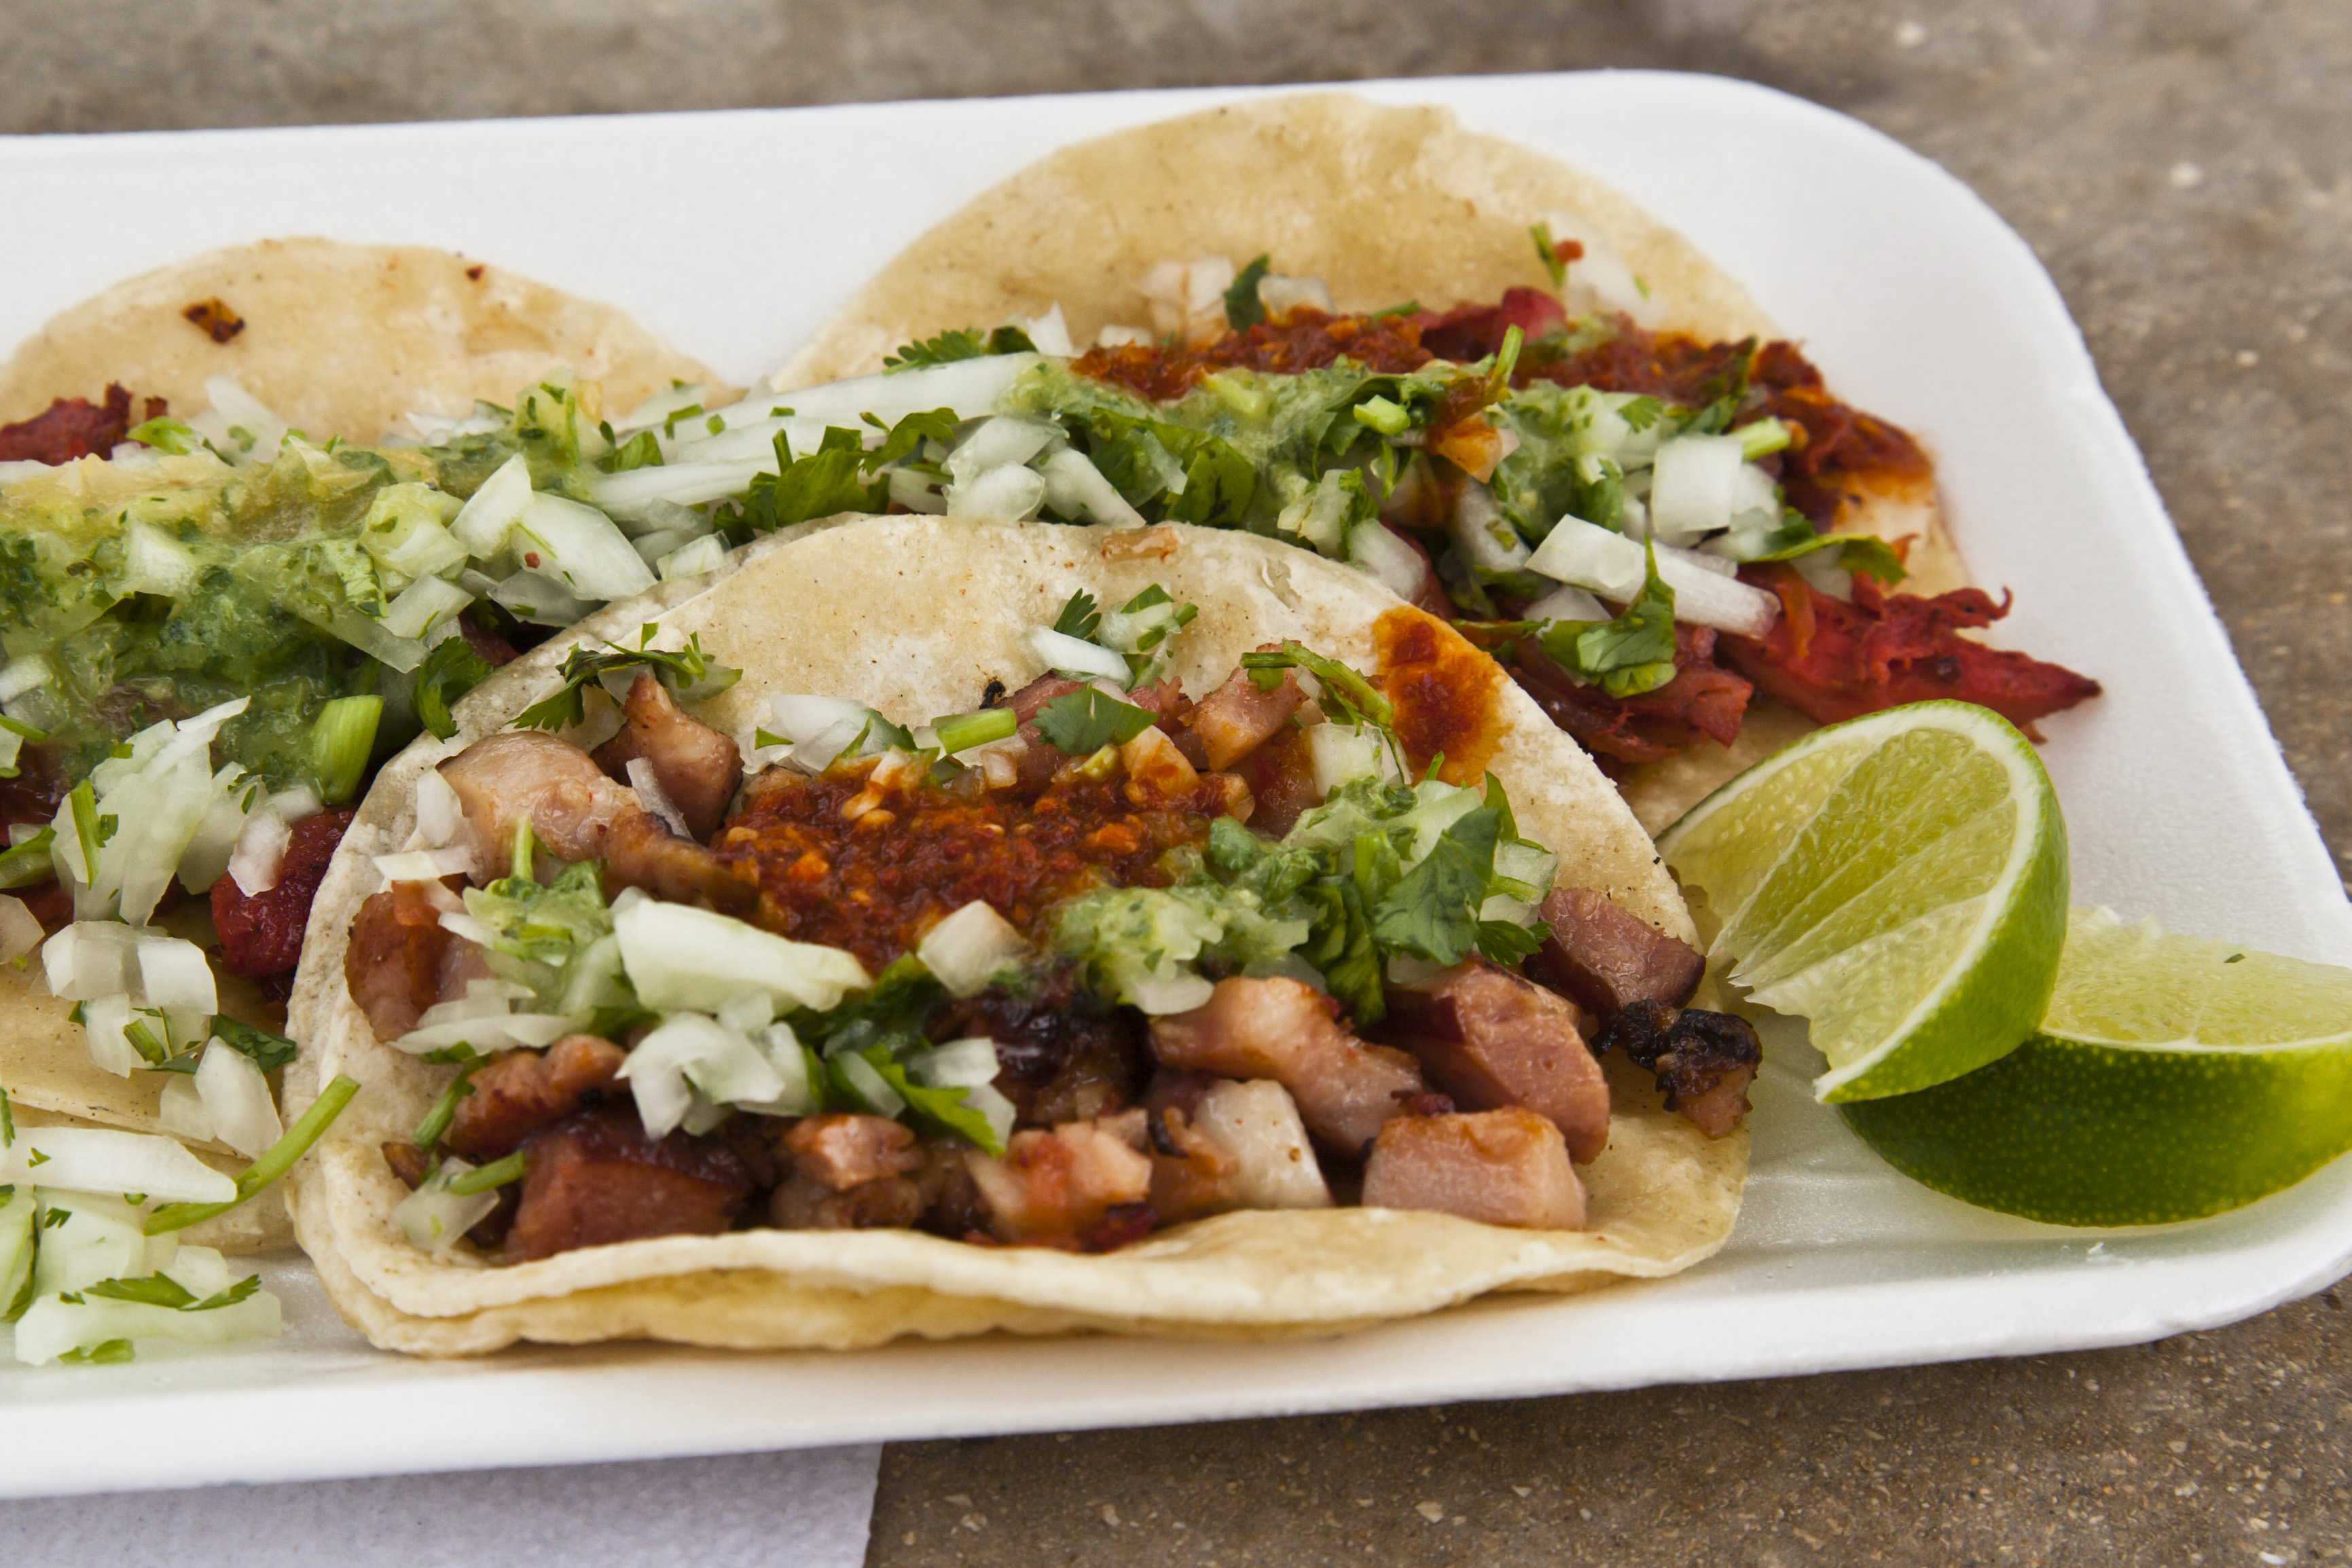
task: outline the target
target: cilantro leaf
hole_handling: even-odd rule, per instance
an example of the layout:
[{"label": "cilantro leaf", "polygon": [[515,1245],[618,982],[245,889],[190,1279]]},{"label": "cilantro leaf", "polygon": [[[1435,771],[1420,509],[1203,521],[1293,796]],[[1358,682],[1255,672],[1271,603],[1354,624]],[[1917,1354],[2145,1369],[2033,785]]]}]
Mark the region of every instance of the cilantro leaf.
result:
[{"label": "cilantro leaf", "polygon": [[[1811,534],[1810,522],[1803,523],[1809,537],[1754,559],[1759,561],[1787,561],[1821,550],[1836,550],[1838,565],[1847,571],[1869,575],[1890,586],[1901,581],[1908,575],[1901,559],[1888,542],[1874,535]],[[1802,522],[1801,517],[1792,513],[1791,517]]]},{"label": "cilantro leaf", "polygon": [[1557,621],[1548,623],[1538,638],[1545,653],[1571,674],[1598,685],[1611,696],[1622,698],[1654,690],[1669,683],[1675,675],[1675,592],[1658,575],[1654,545],[1645,544],[1646,573],[1643,590],[1615,620],[1603,622]]},{"label": "cilantro leaf", "polygon": [[62,1353],[58,1357],[60,1364],[118,1364],[131,1362],[135,1356],[134,1347],[129,1339],[113,1339],[86,1349],[77,1348]]},{"label": "cilantro leaf", "polygon": [[640,431],[598,461],[597,466],[606,473],[621,473],[646,467],[664,466],[658,439],[650,429]]},{"label": "cilantro leaf", "polygon": [[1370,908],[1372,940],[1385,950],[1408,952],[1448,967],[1462,962],[1478,945],[1481,923],[1477,915],[1492,872],[1501,813],[1496,807],[1486,807],[1465,813],[1448,828],[1428,855]]},{"label": "cilantro leaf", "polygon": [[1051,629],[1057,633],[1090,642],[1100,628],[1102,619],[1096,599],[1081,589],[1065,604]]},{"label": "cilantro leaf", "polygon": [[967,1103],[964,1089],[927,1087],[913,1082],[905,1067],[893,1059],[887,1046],[877,1044],[859,1052],[890,1088],[906,1101],[908,1113],[918,1121],[929,1124],[933,1130],[963,1138],[992,1155],[1001,1155],[1003,1151],[985,1116]]},{"label": "cilantro leaf", "polygon": [[779,472],[755,476],[745,497],[738,529],[764,533],[814,518],[846,512],[877,513],[889,503],[887,481],[866,479],[864,471],[871,465],[858,430],[828,426],[816,452],[795,460],[787,434],[779,430],[772,442]]},{"label": "cilantro leaf", "polygon": [[631,650],[616,643],[606,643],[607,653],[592,653],[585,644],[573,649],[561,667],[563,685],[555,694],[528,707],[512,721],[512,727],[559,730],[581,723],[585,716],[584,687],[608,674],[634,668],[650,669],[681,701],[701,701],[729,688],[740,677],[741,670],[714,664],[699,646],[698,634],[689,637],[687,649],[676,651],[656,650],[648,646],[660,629],[651,622],[640,627],[637,649]]},{"label": "cilantro leaf", "polygon": [[293,1060],[297,1048],[289,1039],[264,1030],[223,1014],[214,1017],[210,1032],[225,1044],[245,1055],[265,1072],[283,1067]]},{"label": "cilantro leaf", "polygon": [[1066,756],[1087,757],[1107,745],[1122,745],[1134,738],[1155,721],[1151,711],[1113,699],[1091,686],[1050,700],[1038,709],[1034,719],[1046,740]]},{"label": "cilantro leaf", "polygon": [[1263,322],[1266,317],[1266,311],[1258,293],[1258,286],[1268,274],[1270,255],[1261,254],[1244,267],[1223,296],[1224,314],[1231,329],[1241,330]]},{"label": "cilantro leaf", "polygon": [[14,1146],[16,1132],[11,1103],[5,1087],[0,1087],[0,1148]]},{"label": "cilantro leaf", "polygon": [[1251,672],[1253,683],[1262,691],[1273,691],[1280,683],[1279,669],[1299,667],[1313,674],[1322,688],[1321,706],[1339,709],[1329,716],[1355,725],[1370,722],[1385,728],[1393,725],[1393,707],[1363,675],[1340,662],[1313,652],[1295,641],[1285,641],[1278,649],[1247,653],[1241,656],[1240,666]]},{"label": "cilantro leaf", "polygon": [[[882,445],[867,455],[864,467],[868,474],[898,462],[916,452],[927,441],[952,444],[960,422],[952,407],[908,413],[888,427]],[[869,415],[868,420],[880,429],[880,422]]]},{"label": "cilantro leaf", "polygon": [[159,1273],[143,1277],[110,1279],[84,1288],[81,1293],[87,1297],[121,1301],[185,1311],[197,1300],[181,1283],[166,1275]]},{"label": "cilantro leaf", "polygon": [[437,738],[446,739],[455,736],[457,727],[449,706],[488,677],[493,667],[459,635],[452,635],[435,644],[418,669],[412,699],[420,723]]},{"label": "cilantro leaf", "polygon": [[1483,956],[1501,967],[1513,968],[1540,948],[1549,928],[1539,922],[1532,927],[1507,921],[1481,920],[1477,926],[1476,947]]},{"label": "cilantro leaf", "polygon": [[1035,351],[1035,345],[1024,329],[1008,324],[987,332],[976,328],[950,330],[933,338],[902,345],[884,361],[885,374],[987,356]]},{"label": "cilantro leaf", "polygon": [[220,1291],[181,1310],[188,1312],[203,1312],[236,1305],[251,1297],[261,1288],[260,1277],[257,1273],[246,1276]]}]

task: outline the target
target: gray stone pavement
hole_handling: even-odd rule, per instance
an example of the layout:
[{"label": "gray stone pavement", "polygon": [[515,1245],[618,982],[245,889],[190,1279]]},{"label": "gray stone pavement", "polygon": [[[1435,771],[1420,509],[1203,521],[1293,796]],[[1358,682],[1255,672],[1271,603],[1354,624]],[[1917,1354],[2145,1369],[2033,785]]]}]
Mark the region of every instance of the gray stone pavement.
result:
[{"label": "gray stone pavement", "polygon": [[[2352,636],[2352,10],[2338,0],[2065,0],[1871,5],[1859,0],[1659,0],[1659,4],[1077,0],[1028,5],[976,0],[678,0],[623,7],[583,0],[412,0],[401,5],[0,0],[0,131],[79,131],[625,110],[1622,65],[1701,69],[1765,81],[1867,120],[1954,170],[2035,244],[2081,323],[2339,859],[2352,853],[2352,704],[2340,680]],[[2352,1331],[2334,1292],[2231,1328],[2131,1350],[1797,1380],[1215,1427],[900,1446],[886,1460],[870,1563],[1024,1564],[1884,1563],[2296,1563],[2352,1553],[2352,1479],[2342,1427],[2352,1416]]]}]

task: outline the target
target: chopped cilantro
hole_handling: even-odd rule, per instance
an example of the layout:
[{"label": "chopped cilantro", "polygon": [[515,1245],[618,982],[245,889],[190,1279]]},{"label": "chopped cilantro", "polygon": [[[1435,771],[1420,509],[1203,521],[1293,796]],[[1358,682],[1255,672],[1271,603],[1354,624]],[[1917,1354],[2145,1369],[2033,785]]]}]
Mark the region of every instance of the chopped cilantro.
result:
[{"label": "chopped cilantro", "polygon": [[640,627],[637,649],[631,650],[616,643],[606,643],[607,653],[591,653],[584,644],[572,650],[561,667],[563,685],[556,694],[528,707],[511,722],[514,727],[558,730],[581,723],[585,716],[584,687],[609,674],[633,668],[649,669],[682,701],[699,701],[722,692],[740,678],[741,670],[713,664],[699,646],[698,634],[689,637],[687,649],[673,652],[654,649],[649,645],[660,628],[650,622]]},{"label": "chopped cilantro", "polygon": [[1445,831],[1429,854],[1370,907],[1372,940],[1385,950],[1407,952],[1449,967],[1461,962],[1477,946],[1480,922],[1476,914],[1487,893],[1501,816],[1494,807],[1484,807],[1463,815]]},{"label": "chopped cilantro", "polygon": [[53,873],[53,863],[49,850],[56,838],[55,828],[45,826],[24,841],[0,853],[0,890],[28,885],[49,879]]},{"label": "chopped cilantro", "polygon": [[664,465],[658,440],[651,430],[642,430],[598,461],[598,466],[607,473],[617,473]]},{"label": "chopped cilantro", "polygon": [[12,1147],[16,1135],[12,1107],[5,1087],[0,1087],[0,1148]]},{"label": "chopped cilantro", "polygon": [[493,667],[460,635],[451,635],[434,645],[416,672],[413,700],[418,719],[436,738],[447,739],[457,733],[457,724],[450,710],[451,705],[488,676]]},{"label": "chopped cilantro", "polygon": [[1280,683],[1279,669],[1294,667],[1305,669],[1316,678],[1322,689],[1321,704],[1329,716],[1355,726],[1369,722],[1386,728],[1393,724],[1393,706],[1362,675],[1340,662],[1313,652],[1295,641],[1286,641],[1278,649],[1246,653],[1240,659],[1241,668],[1250,671],[1253,683],[1262,691],[1273,691]]},{"label": "chopped cilantro", "polygon": [[293,1041],[284,1037],[264,1030],[225,1015],[216,1015],[213,1021],[211,1033],[226,1044],[249,1058],[265,1072],[281,1068],[292,1061],[297,1049]]},{"label": "chopped cilantro", "polygon": [[1224,315],[1231,328],[1238,331],[1258,324],[1266,319],[1266,312],[1258,292],[1258,287],[1269,272],[1270,255],[1261,254],[1244,267],[1223,297]]},{"label": "chopped cilantro", "polygon": [[131,1340],[120,1338],[107,1341],[87,1349],[78,1348],[63,1352],[58,1358],[61,1364],[115,1364],[131,1363],[136,1355]]},{"label": "chopped cilantro", "polygon": [[930,339],[904,344],[884,361],[885,374],[971,359],[1012,353],[1035,351],[1034,344],[1024,329],[1008,324],[987,332],[976,328],[947,331]]},{"label": "chopped cilantro", "polygon": [[1101,617],[1096,600],[1081,589],[1065,604],[1051,629],[1057,633],[1088,641],[1094,638],[1101,624]]},{"label": "chopped cilantro", "polygon": [[81,1293],[86,1296],[183,1310],[194,1305],[196,1298],[176,1281],[161,1273],[141,1277],[109,1279],[86,1287]]},{"label": "chopped cilantro", "polygon": [[843,427],[828,427],[816,452],[795,460],[787,434],[780,429],[773,440],[779,472],[756,476],[745,496],[739,528],[752,532],[766,532],[814,518],[847,512],[877,513],[887,507],[887,481],[865,478],[863,471],[871,465],[859,432]]},{"label": "chopped cilantro", "polygon": [[1557,621],[1545,624],[1538,638],[1546,653],[1570,673],[1599,686],[1611,696],[1622,698],[1654,690],[1671,681],[1675,674],[1675,593],[1657,573],[1654,545],[1645,544],[1646,573],[1643,590],[1616,619],[1603,622]]},{"label": "chopped cilantro", "polygon": [[1050,700],[1038,709],[1034,719],[1046,740],[1067,757],[1090,757],[1107,746],[1124,745],[1155,722],[1151,711],[1113,699],[1091,686]]}]

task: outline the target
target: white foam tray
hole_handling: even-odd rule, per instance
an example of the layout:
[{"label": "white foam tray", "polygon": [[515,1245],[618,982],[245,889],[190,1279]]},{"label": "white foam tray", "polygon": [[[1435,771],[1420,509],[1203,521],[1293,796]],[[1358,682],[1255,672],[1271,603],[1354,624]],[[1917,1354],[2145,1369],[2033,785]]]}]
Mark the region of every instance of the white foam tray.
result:
[{"label": "white foam tray", "polygon": [[[1236,1345],[1084,1339],[907,1344],[859,1354],[732,1355],[625,1346],[436,1364],[374,1354],[335,1321],[299,1260],[269,1270],[290,1311],[283,1342],[235,1354],[148,1355],[123,1368],[0,1369],[0,1495],[684,1455],[966,1434],[1143,1424],[1746,1377],[2130,1343],[2240,1318],[2335,1280],[2352,1263],[2352,1162],[2236,1215],[2188,1227],[2091,1236],[1973,1211],[1894,1176],[1807,1096],[1805,1049],[1776,1043],[1756,1098],[1754,1173],[1737,1234],[1717,1259],[1675,1280],[1568,1300],[1504,1299],[1339,1340]],[[1949,511],[1978,581],[2020,597],[1994,638],[2097,675],[2107,695],[2049,723],[2045,757],[2070,816],[2076,899],[2317,960],[2352,962],[2352,907],[2225,639],[2056,290],[2022,240],[1944,172],[1857,122],[1757,87],[1702,77],[1607,73],[1369,84],[1374,99],[1451,104],[1466,123],[1558,154],[1618,184],[1739,275],[1848,398],[1923,434],[1938,454]],[[41,214],[38,244],[8,248],[0,344],[106,283],[208,246],[281,234],[439,244],[621,305],[723,373],[745,382],[779,364],[874,268],[979,189],[1064,142],[1243,95],[1189,91],[650,117],[0,141],[0,210]]]}]

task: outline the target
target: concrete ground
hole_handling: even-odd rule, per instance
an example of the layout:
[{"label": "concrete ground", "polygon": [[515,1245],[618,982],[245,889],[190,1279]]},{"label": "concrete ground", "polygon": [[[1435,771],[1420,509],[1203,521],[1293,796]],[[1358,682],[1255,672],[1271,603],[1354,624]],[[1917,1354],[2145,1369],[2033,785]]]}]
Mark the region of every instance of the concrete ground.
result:
[{"label": "concrete ground", "polygon": [[[2352,655],[2352,11],[2336,0],[1954,0],[1904,8],[1845,0],[1628,0],[1616,4],[1227,0],[677,0],[623,8],[583,0],[427,0],[366,7],[333,4],[0,0],[0,131],[82,131],[667,109],[1637,64],[1743,75],[1872,121],[1958,173],[2036,246],[2072,305],[2338,856],[2352,855],[2352,704],[2337,674]],[[1883,1563],[2285,1563],[2344,1558],[2352,1548],[2352,1330],[2334,1291],[2235,1327],[2130,1350],[1852,1375],[1230,1426],[898,1446],[886,1458],[870,1563],[1026,1564]]]}]

